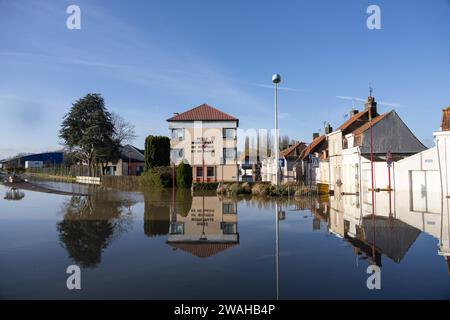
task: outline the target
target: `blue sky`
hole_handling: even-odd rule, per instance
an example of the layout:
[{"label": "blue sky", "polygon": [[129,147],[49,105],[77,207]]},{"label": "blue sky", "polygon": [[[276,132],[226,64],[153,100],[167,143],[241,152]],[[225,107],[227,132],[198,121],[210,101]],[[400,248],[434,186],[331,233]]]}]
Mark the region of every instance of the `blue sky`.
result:
[{"label": "blue sky", "polygon": [[[62,118],[75,100],[90,92],[102,93],[109,109],[120,114],[135,125],[138,136],[135,144],[141,147],[147,134],[168,134],[166,119],[174,112],[180,112],[203,103],[208,103],[239,118],[241,128],[273,128],[273,92],[271,88],[271,76],[275,71],[282,75],[282,86],[291,90],[280,90],[280,134],[306,141],[328,121],[337,128],[353,103],[337,96],[367,98],[369,81],[373,86],[376,99],[393,105],[402,118],[423,143],[432,146],[432,132],[438,130],[442,109],[450,105],[450,0],[393,1],[334,0],[322,1],[257,1],[221,0],[157,1],[149,0],[115,1],[78,0],[66,1],[0,0],[0,158],[20,152],[37,152],[59,148],[58,131]],[[75,3],[81,7],[81,30],[67,30],[66,25],[66,7]],[[371,3],[381,7],[382,30],[369,30],[366,26],[367,8]],[[379,105],[379,112],[389,111],[392,107]],[[356,101],[355,106],[361,110],[363,103]]]}]

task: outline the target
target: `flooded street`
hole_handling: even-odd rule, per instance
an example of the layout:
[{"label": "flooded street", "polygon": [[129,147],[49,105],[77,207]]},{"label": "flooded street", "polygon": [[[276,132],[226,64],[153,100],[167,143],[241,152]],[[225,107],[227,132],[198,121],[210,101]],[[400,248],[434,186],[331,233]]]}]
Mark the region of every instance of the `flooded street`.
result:
[{"label": "flooded street", "polygon": [[[373,221],[366,203],[359,204],[355,196],[275,200],[252,198],[223,198],[208,194],[191,196],[190,191],[121,192],[67,183],[44,181],[43,185],[67,192],[88,193],[89,197],[57,195],[24,190],[12,193],[8,188],[0,185],[0,298],[65,299],[276,299],[278,294],[280,299],[346,298],[363,299],[417,298],[450,299],[448,199],[433,199],[432,212],[409,211],[407,197],[400,194],[395,196],[390,215],[385,213],[387,206],[381,198],[377,200],[377,216]],[[375,262],[381,269],[381,290],[368,290],[366,267]],[[66,268],[77,264],[81,269],[81,290],[68,291]],[[278,244],[276,225],[279,216]]]}]

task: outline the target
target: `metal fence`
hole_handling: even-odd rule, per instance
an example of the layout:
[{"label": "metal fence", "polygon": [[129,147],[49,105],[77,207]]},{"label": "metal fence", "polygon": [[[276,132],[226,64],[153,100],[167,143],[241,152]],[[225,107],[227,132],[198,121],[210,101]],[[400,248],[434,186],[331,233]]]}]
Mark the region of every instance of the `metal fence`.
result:
[{"label": "metal fence", "polygon": [[53,176],[70,177],[82,176],[101,177],[101,168],[95,167],[91,167],[91,170],[89,170],[89,167],[81,165],[66,166],[64,165],[57,165],[53,166],[39,168],[29,168],[25,170],[29,173],[42,174]]}]

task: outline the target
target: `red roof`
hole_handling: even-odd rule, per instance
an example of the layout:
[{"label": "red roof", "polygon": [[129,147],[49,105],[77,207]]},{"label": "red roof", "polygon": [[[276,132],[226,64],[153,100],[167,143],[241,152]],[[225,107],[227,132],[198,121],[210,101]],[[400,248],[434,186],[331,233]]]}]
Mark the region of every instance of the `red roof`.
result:
[{"label": "red roof", "polygon": [[174,116],[166,120],[169,122],[176,121],[238,121],[238,119],[219,110],[207,104],[203,104],[199,106],[182,113]]},{"label": "red roof", "polygon": [[284,157],[290,156],[292,153],[298,149],[298,153],[299,151],[300,153],[306,148],[306,144],[303,142],[296,142],[291,146],[281,151],[280,150],[280,155]]},{"label": "red roof", "polygon": [[374,125],[383,119],[389,114],[393,111],[389,111],[391,112],[387,112],[374,118],[373,118],[371,123],[369,122],[364,123],[364,125],[363,125],[354,131],[353,130],[353,134],[355,137],[361,134],[370,128],[371,124]]},{"label": "red roof", "polygon": [[323,141],[325,141],[326,136],[324,135],[321,136],[313,140],[303,151],[297,160],[302,160],[306,158],[307,156],[313,152],[314,152],[315,148],[320,145]]},{"label": "red roof", "polygon": [[191,243],[169,243],[169,245],[175,248],[180,249],[193,255],[202,258],[207,258],[226,250],[236,245],[236,243],[198,243],[195,242]]},{"label": "red roof", "polygon": [[354,115],[351,117],[341,125],[338,129],[339,130],[343,131],[345,130],[352,124],[359,119],[368,112],[366,111],[368,110],[364,110],[364,111],[359,112]]}]

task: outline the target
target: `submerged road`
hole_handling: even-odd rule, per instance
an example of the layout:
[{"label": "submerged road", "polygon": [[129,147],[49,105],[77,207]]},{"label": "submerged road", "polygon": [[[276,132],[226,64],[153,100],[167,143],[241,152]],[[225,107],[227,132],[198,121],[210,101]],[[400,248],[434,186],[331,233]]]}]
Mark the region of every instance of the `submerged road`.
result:
[{"label": "submerged road", "polygon": [[27,190],[37,192],[55,194],[59,195],[76,196],[87,196],[87,194],[82,193],[70,192],[53,189],[37,184],[26,181],[22,181],[10,183],[6,181],[7,179],[7,175],[0,175],[0,184],[1,184],[7,187],[19,189],[23,190]]}]

